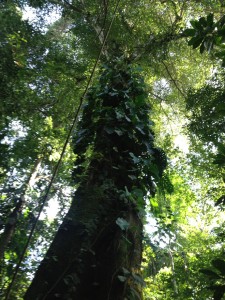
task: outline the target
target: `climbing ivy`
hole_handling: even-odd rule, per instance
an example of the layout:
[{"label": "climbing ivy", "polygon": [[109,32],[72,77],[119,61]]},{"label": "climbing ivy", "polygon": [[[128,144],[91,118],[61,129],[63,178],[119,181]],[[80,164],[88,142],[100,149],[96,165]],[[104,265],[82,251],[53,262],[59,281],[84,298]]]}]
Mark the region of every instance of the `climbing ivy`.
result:
[{"label": "climbing ivy", "polygon": [[[140,70],[130,66],[124,58],[110,60],[108,64],[101,67],[101,75],[95,85],[89,90],[83,110],[83,114],[78,124],[73,141],[76,159],[73,176],[78,186],[70,210],[65,218],[45,259],[47,266],[43,264],[39,269],[25,299],[30,299],[38,293],[39,297],[49,293],[61,295],[63,288],[63,293],[67,298],[88,299],[92,298],[105,299],[107,294],[109,299],[141,299],[141,287],[144,283],[140,274],[142,251],[143,222],[146,195],[155,195],[157,185],[166,166],[166,157],[163,151],[154,145],[154,136],[150,119],[151,108],[147,100],[147,93],[143,78]],[[43,290],[35,290],[35,283],[40,275],[42,282],[47,281],[49,286],[43,286]],[[70,259],[69,264],[54,264],[56,256],[59,261]],[[48,277],[48,272],[55,275]],[[61,245],[63,239],[63,252]],[[76,280],[70,280],[75,276]],[[97,290],[100,285],[101,291]],[[69,265],[65,270],[65,265]],[[82,288],[84,283],[86,288]]]},{"label": "climbing ivy", "polygon": [[94,168],[96,177],[92,180],[104,186],[108,182],[117,187],[119,193],[138,205],[142,206],[143,198],[149,191],[153,195],[155,194],[156,186],[159,181],[166,166],[166,157],[164,153],[161,149],[154,146],[154,134],[152,130],[152,122],[150,119],[151,108],[147,101],[147,95],[145,83],[139,69],[133,67],[121,59],[117,59],[106,65],[102,65],[102,74],[97,85],[91,88],[87,96],[86,103],[83,110],[83,115],[76,132],[74,140],[74,150],[78,157],[77,158],[74,171],[74,177],[77,183],[84,181],[89,180],[88,172]]}]

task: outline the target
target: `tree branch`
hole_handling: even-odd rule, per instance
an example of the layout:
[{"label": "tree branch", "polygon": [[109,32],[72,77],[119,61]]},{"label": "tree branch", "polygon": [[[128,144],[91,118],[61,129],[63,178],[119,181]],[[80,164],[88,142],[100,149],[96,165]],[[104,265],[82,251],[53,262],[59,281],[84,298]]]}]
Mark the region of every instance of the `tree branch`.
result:
[{"label": "tree branch", "polygon": [[162,64],[163,64],[165,68],[167,73],[169,76],[171,80],[174,84],[177,89],[184,98],[187,97],[185,95],[178,85],[176,81],[172,76],[172,75],[169,70],[166,64],[164,63],[166,62],[162,62]]}]

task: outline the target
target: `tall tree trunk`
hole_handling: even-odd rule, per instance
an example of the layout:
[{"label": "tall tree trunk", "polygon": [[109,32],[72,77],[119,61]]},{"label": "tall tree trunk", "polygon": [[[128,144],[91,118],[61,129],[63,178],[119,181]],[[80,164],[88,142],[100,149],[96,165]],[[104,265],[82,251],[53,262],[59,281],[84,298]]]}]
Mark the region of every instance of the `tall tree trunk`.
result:
[{"label": "tall tree trunk", "polygon": [[153,135],[150,127],[149,114],[149,107],[146,103],[146,94],[142,79],[137,74],[133,74],[130,67],[126,63],[113,61],[111,65],[106,67],[96,88],[92,88],[87,98],[88,102],[83,111],[83,117],[79,125],[74,144],[75,152],[78,156],[76,161],[75,178],[80,184],[68,213],[58,231],[55,238],[38,270],[32,283],[25,296],[25,300],[75,299],[86,300],[94,299],[105,300],[141,299],[141,285],[140,268],[142,253],[142,225],[140,209],[144,210],[144,197],[148,191],[153,192],[152,178],[160,175],[163,168],[163,163],[159,166],[157,175],[156,158],[164,156],[159,150],[153,147]]},{"label": "tall tree trunk", "polygon": [[[141,262],[141,236],[142,226],[136,212],[130,208],[118,204],[119,199],[112,199],[113,195],[98,195],[98,186],[86,187],[79,187],[69,212],[59,230],[26,295],[25,299],[81,299],[86,300],[93,299],[124,299],[128,285],[126,275],[122,270],[138,270]],[[119,216],[125,218],[130,225],[130,230],[122,231],[116,222]],[[118,275],[122,276],[122,282],[118,279]]]},{"label": "tall tree trunk", "polygon": [[0,261],[4,258],[4,254],[7,247],[16,229],[16,228],[18,221],[26,202],[25,197],[28,189],[32,187],[33,186],[35,182],[35,178],[37,177],[38,172],[40,168],[42,159],[38,158],[36,161],[30,176],[29,176],[28,180],[24,185],[22,194],[20,196],[19,200],[13,210],[9,215],[6,222],[4,230],[0,238]]}]

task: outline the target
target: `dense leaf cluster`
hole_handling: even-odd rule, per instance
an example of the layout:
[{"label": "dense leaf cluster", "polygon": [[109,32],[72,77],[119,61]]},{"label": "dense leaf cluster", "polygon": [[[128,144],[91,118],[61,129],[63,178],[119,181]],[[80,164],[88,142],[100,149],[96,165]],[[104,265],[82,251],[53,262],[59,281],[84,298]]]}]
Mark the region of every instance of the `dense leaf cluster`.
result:
[{"label": "dense leaf cluster", "polygon": [[200,53],[203,53],[205,51],[211,52],[214,49],[216,49],[215,56],[222,60],[222,66],[225,67],[225,51],[224,47],[225,35],[225,18],[224,14],[217,22],[214,18],[214,14],[210,13],[206,17],[202,17],[198,20],[194,20],[190,21],[192,28],[186,29],[183,34],[188,37],[191,37],[188,43],[194,49],[200,47]]},{"label": "dense leaf cluster", "polygon": [[75,167],[74,176],[77,182],[82,181],[89,177],[87,173],[91,170],[95,169],[95,177],[91,181],[103,184],[108,180],[119,189],[124,189],[133,190],[136,198],[141,198],[149,192],[154,196],[155,190],[155,185],[161,176],[163,171],[166,166],[166,156],[162,150],[154,146],[154,137],[152,129],[152,123],[150,120],[150,107],[146,100],[147,95],[144,82],[141,76],[127,64],[119,61],[103,66],[102,74],[99,83],[89,91],[87,98],[87,103],[84,108],[82,120],[79,123],[74,141],[74,151],[78,156]]}]

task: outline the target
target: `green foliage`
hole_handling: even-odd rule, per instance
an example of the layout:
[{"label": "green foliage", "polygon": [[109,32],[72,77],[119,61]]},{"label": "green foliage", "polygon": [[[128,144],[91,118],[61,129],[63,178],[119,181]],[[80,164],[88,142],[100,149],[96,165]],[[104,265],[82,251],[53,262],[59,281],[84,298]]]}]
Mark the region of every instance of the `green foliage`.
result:
[{"label": "green foliage", "polygon": [[[224,228],[218,216],[224,205],[224,84],[224,76],[220,74],[211,78],[207,85],[202,86],[212,63],[205,57],[188,50],[182,38],[188,37],[191,48],[200,48],[200,53],[207,51],[224,62],[224,15],[224,8],[221,1],[122,1],[105,48],[110,57],[108,62],[97,71],[102,74],[88,94],[83,109],[84,117],[79,123],[75,133],[74,144],[76,159],[73,175],[77,184],[90,184],[89,170],[97,169],[96,178],[90,179],[95,183],[100,183],[101,187],[94,192],[104,199],[107,190],[113,191],[123,203],[133,204],[142,217],[150,193],[150,210],[157,220],[157,233],[152,234],[148,255],[149,260],[148,271],[152,270],[151,276],[147,276],[146,299],[208,299],[213,292],[205,289],[207,279],[197,270],[205,268],[220,276],[219,269],[209,267],[209,261],[215,259],[223,248]],[[7,1],[1,4],[0,21],[1,25],[0,48],[1,59],[0,66],[0,139],[0,190],[0,229],[4,229],[9,215],[17,205],[21,196],[26,196],[26,204],[18,220],[18,226],[6,252],[3,268],[3,294],[13,273],[13,268],[22,250],[27,232],[31,226],[41,198],[48,183],[52,170],[58,159],[80,95],[88,75],[87,66],[91,65],[101,46],[96,33],[96,26],[105,33],[112,18],[114,3],[109,1],[107,8],[104,1],[59,1],[33,0],[29,1]],[[70,199],[66,190],[71,183],[70,177],[74,156],[69,148],[52,192],[59,201],[61,209],[59,220],[63,217],[65,207],[69,205]],[[174,150],[173,132],[178,123],[184,124],[188,113],[191,146],[187,159]],[[28,250],[33,253],[39,248],[45,249],[59,221],[50,225],[42,220],[39,225],[40,232],[36,234],[37,241]],[[11,295],[16,299],[26,288],[27,275],[37,266],[28,259],[23,267],[23,273]],[[23,7],[27,3],[37,9],[39,20],[35,27],[21,19],[21,13],[17,6]],[[55,8],[59,9],[61,18],[47,28],[41,18]],[[41,164],[33,186],[26,188],[26,183],[34,170],[35,164],[41,158]],[[117,216],[115,225],[120,227],[124,235],[130,228],[128,220]],[[140,283],[141,279],[134,273],[127,273],[123,271],[119,279],[125,282],[128,278]],[[140,66],[134,66],[133,60],[141,63],[148,83],[153,86],[146,88],[142,78]],[[215,283],[215,298],[220,299],[224,287]],[[162,173],[168,161],[161,147],[171,156],[169,171]],[[195,87],[187,96],[187,112],[183,100],[189,87]],[[197,18],[189,23],[192,27],[183,31],[190,18]],[[151,96],[151,107],[145,103],[149,92]],[[209,222],[217,222],[217,228],[207,227]],[[77,279],[71,277],[65,279],[67,285]],[[123,55],[129,62],[115,60]],[[174,278],[178,286],[179,294],[175,292]],[[168,253],[172,253],[175,269],[172,268],[172,260]],[[157,138],[157,147],[154,141],[153,127]],[[46,27],[46,32],[37,30],[42,26]],[[165,135],[169,136],[170,143],[166,143]],[[193,227],[189,222],[199,220]],[[133,290],[130,297],[138,297]],[[108,59],[102,55],[102,63]],[[167,88],[159,83],[166,82]],[[94,228],[95,220],[89,226]],[[219,68],[215,59],[215,69]]]},{"label": "green foliage", "polygon": [[[118,189],[124,190],[125,187],[131,193],[133,202],[137,204],[138,198],[142,198],[148,192],[155,193],[154,181],[158,183],[166,166],[166,158],[165,154],[161,149],[154,147],[153,142],[154,137],[151,128],[152,123],[149,119],[150,108],[145,101],[146,96],[145,86],[141,77],[130,66],[120,59],[117,61],[113,61],[110,66],[104,65],[99,85],[91,89],[87,97],[88,102],[85,106],[83,112],[83,117],[78,126],[77,132],[74,142],[74,151],[78,155],[74,172],[76,182],[82,181],[88,175],[86,170],[92,168],[96,168],[96,176],[95,180],[100,182],[105,181],[110,178]],[[101,131],[101,140],[97,135]]]},{"label": "green foliage", "polygon": [[218,143],[223,143],[224,113],[224,89],[222,81],[213,78],[212,84],[207,85],[198,90],[192,91],[189,94],[187,100],[187,109],[191,112],[190,123],[190,130],[200,137],[203,141],[212,142],[216,147]]},{"label": "green foliage", "polygon": [[209,52],[210,52],[215,42],[214,38],[212,38],[212,33],[214,32],[216,25],[214,21],[214,16],[211,12],[205,19],[205,17],[201,17],[198,21],[194,20],[190,21],[191,25],[192,25],[193,29],[187,29],[182,33],[186,36],[191,38],[188,43],[188,45],[192,46],[193,48],[194,49],[200,46],[200,53],[203,53],[205,49]]},{"label": "green foliage", "polygon": [[200,53],[203,53],[206,49],[209,53],[216,48],[215,56],[220,59],[222,59],[222,66],[225,67],[225,52],[223,44],[225,40],[225,16],[223,16],[217,21],[214,20],[214,14],[210,13],[207,17],[201,17],[198,21],[194,20],[190,21],[193,28],[184,30],[183,34],[187,37],[191,37],[188,43],[194,49],[200,47]]}]

